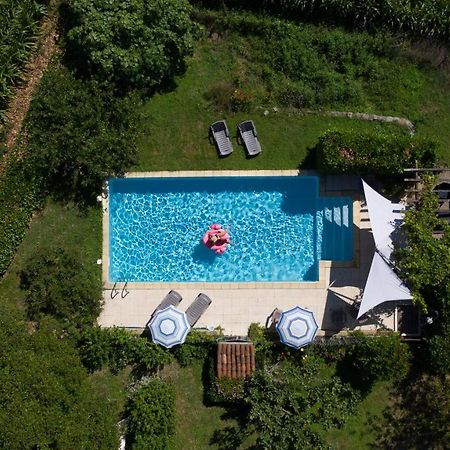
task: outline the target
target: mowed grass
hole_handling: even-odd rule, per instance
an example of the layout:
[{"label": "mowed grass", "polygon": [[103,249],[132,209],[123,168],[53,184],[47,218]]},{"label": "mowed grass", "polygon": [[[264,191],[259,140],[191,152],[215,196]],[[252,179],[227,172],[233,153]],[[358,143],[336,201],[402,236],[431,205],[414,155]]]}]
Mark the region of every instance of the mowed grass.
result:
[{"label": "mowed grass", "polygon": [[358,404],[355,414],[350,417],[341,429],[333,429],[327,432],[324,436],[330,446],[337,450],[367,450],[371,449],[376,441],[376,434],[374,431],[374,425],[381,419],[383,411],[391,402],[390,397],[391,393],[389,383],[383,382],[377,382],[374,386],[371,392]]},{"label": "mowed grass", "polygon": [[95,263],[102,254],[102,229],[101,224],[102,216],[100,206],[81,210],[73,205],[65,205],[49,200],[41,211],[36,213],[10,267],[0,282],[0,292],[3,299],[14,304],[23,304],[24,291],[20,289],[20,274],[30,257],[49,248],[62,248],[76,251],[80,254],[85,269],[95,273],[101,279],[101,268]]},{"label": "mowed grass", "polygon": [[[203,366],[201,362],[197,362],[192,365],[184,368],[174,364],[166,367],[161,375],[174,386],[176,394],[176,425],[175,450],[190,450],[217,449],[222,448],[214,440],[214,433],[227,427],[234,427],[237,423],[236,418],[232,417],[225,408],[217,406],[206,406],[203,401],[204,391],[202,376]],[[242,449],[249,448],[254,442],[251,436],[240,448]]]},{"label": "mowed grass", "polygon": [[[206,96],[223,83],[233,84],[239,72],[240,77],[250,78],[254,61],[247,61],[244,56],[245,52],[237,52],[237,42],[245,38],[231,34],[228,38],[215,42],[205,39],[197,43],[194,54],[188,61],[188,69],[184,75],[176,79],[173,87],[165,92],[156,94],[144,104],[145,123],[141,139],[138,145],[139,162],[134,169],[138,171],[171,170],[295,169],[301,166],[310,149],[316,145],[319,137],[326,130],[335,127],[362,130],[376,130],[406,134],[406,129],[395,125],[344,118],[331,117],[321,114],[308,114],[279,107],[277,113],[273,109],[277,102],[254,101],[249,112],[232,113],[219,110]],[[401,114],[415,121],[418,136],[435,138],[441,145],[440,164],[450,164],[450,85],[447,77],[428,67],[412,69],[409,63],[403,70],[412,72],[411,78],[420,81],[420,86],[404,86],[393,102],[387,89],[381,87],[377,97],[378,111],[373,105],[357,112],[369,112],[387,115]],[[236,144],[236,128],[238,123],[247,119],[254,119],[263,151],[257,158],[246,159],[244,149]],[[219,159],[215,149],[208,140],[208,127],[212,122],[225,118],[229,128],[235,152],[227,158]],[[253,85],[256,92],[261,92],[262,80],[252,79],[248,83]],[[408,90],[415,90],[414,97],[407,101]],[[406,105],[401,104],[403,98]]]},{"label": "mowed grass", "polygon": [[[204,96],[220,82],[232,82],[236,73],[246,61],[236,60],[235,45],[227,40],[212,42],[205,40],[198,43],[193,56],[189,61],[187,73],[176,80],[176,85],[171,91],[157,94],[144,104],[145,124],[138,147],[140,160],[134,170],[141,171],[170,170],[214,170],[239,169],[246,170],[279,169],[295,169],[299,167],[322,133],[332,127],[352,128],[359,130],[390,130],[400,133],[406,132],[403,128],[393,125],[312,114],[303,114],[281,108],[275,113],[272,107],[254,105],[250,112],[224,113],[217,110]],[[245,119],[254,119],[263,151],[257,158],[246,159],[244,149],[236,144],[236,126]],[[224,118],[228,125],[235,152],[227,158],[219,159],[215,149],[208,140],[208,128],[211,123]],[[266,109],[270,113],[264,116]]]}]

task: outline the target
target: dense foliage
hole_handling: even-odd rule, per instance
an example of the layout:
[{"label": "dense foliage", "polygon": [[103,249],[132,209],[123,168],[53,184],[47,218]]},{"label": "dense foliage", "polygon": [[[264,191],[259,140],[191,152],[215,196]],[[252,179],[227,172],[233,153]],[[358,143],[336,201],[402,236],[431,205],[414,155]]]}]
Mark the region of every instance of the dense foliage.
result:
[{"label": "dense foliage", "polygon": [[7,101],[12,93],[12,89],[14,84],[18,79],[29,56],[37,37],[39,20],[42,17],[46,10],[45,6],[49,0],[5,0],[0,3],[0,121]]},{"label": "dense foliage", "polygon": [[214,7],[231,7],[252,9],[258,11],[279,14],[290,18],[309,19],[369,28],[386,28],[396,31],[400,30],[408,32],[415,36],[435,37],[447,41],[450,37],[450,3],[445,0],[438,1],[434,0],[414,1],[406,0],[373,0],[369,1],[347,0],[254,0],[243,2],[235,0],[192,0],[192,2]]},{"label": "dense foliage", "polygon": [[175,431],[175,393],[172,387],[160,379],[154,378],[149,380],[146,384],[134,393],[127,408],[129,420],[127,426],[127,445],[134,450],[158,450],[171,448]]},{"label": "dense foliage", "polygon": [[410,364],[411,355],[407,344],[400,339],[400,335],[396,333],[391,333],[378,336],[367,336],[356,333],[355,340],[348,348],[343,364],[347,366],[347,371],[351,374],[351,378],[357,381],[358,386],[363,390],[369,390],[374,382],[380,380],[400,380],[406,377]]},{"label": "dense foliage", "polygon": [[66,326],[80,327],[84,325],[92,325],[100,313],[101,291],[101,285],[99,281],[99,274],[94,271],[94,265],[87,270],[82,267],[80,255],[70,253],[62,248],[46,250],[42,253],[36,253],[26,264],[21,275],[21,286],[27,290],[26,299],[28,316],[36,321],[43,315],[50,315],[60,321]]},{"label": "dense foliage", "polygon": [[205,360],[216,348],[217,342],[221,335],[221,333],[217,331],[212,333],[201,330],[192,329],[189,333],[184,344],[180,346],[176,346],[174,349],[174,355],[180,365],[185,367],[191,365],[194,361]]},{"label": "dense foliage", "polygon": [[[436,216],[436,211],[438,207],[438,197],[432,190],[434,180],[430,179],[425,181],[425,188],[421,193],[421,200],[415,209],[410,209],[405,215],[403,230],[406,232],[407,246],[396,252],[397,263],[405,277],[409,287],[413,294],[414,302],[420,306],[424,312],[438,315],[437,321],[443,325],[450,322],[450,270],[450,226]],[[434,238],[433,233],[438,227],[444,231],[439,239]]]},{"label": "dense foliage", "polygon": [[[414,122],[420,116],[424,90],[439,77],[432,71],[417,63],[406,50],[411,46],[388,33],[349,32],[343,29],[294,23],[248,13],[220,12],[200,10],[196,12],[196,18],[208,28],[210,34],[214,32],[232,41],[236,51],[250,66],[246,74],[242,64],[237,65],[233,82],[221,80],[205,94],[224,110],[239,111],[258,101],[296,108],[316,108],[320,107],[344,110],[377,112],[392,115],[406,116]],[[258,91],[264,82],[264,93]],[[238,32],[229,37],[230,31]]]},{"label": "dense foliage", "polygon": [[33,213],[41,204],[41,194],[40,181],[30,175],[24,164],[16,154],[12,154],[8,164],[0,178],[0,277],[5,273],[28,227],[29,222]]},{"label": "dense foliage", "polygon": [[92,448],[108,450],[118,447],[118,436],[116,424],[119,416],[91,384],[86,372],[80,363],[75,349],[63,335],[57,324],[44,320],[37,331],[32,332],[20,318],[18,313],[0,307],[0,387],[0,447],[10,450],[18,450],[42,448],[74,449]]},{"label": "dense foliage", "polygon": [[68,48],[73,58],[79,61],[78,68],[82,71],[86,70],[102,82],[108,81],[123,89],[137,88],[149,91],[160,85],[165,80],[170,79],[184,68],[184,58],[192,52],[193,36],[193,25],[190,19],[190,4],[185,0],[75,0],[71,3],[74,25],[67,35]]},{"label": "dense foliage", "polygon": [[[407,240],[406,248],[398,249],[395,254],[398,265],[413,295],[413,301],[432,319],[432,323],[424,328],[427,338],[423,349],[425,353],[424,358],[426,369],[433,373],[450,373],[450,258],[450,226],[444,221],[436,216],[436,211],[438,207],[438,195],[432,191],[435,180],[427,177],[417,208],[407,211],[403,227]],[[442,232],[439,239],[434,236],[433,232],[438,229]]]},{"label": "dense foliage", "polygon": [[305,358],[301,368],[290,365],[275,366],[269,371],[257,371],[248,383],[245,400],[249,408],[248,422],[258,431],[257,445],[261,448],[277,448],[288,449],[311,448],[321,449],[327,447],[317,430],[318,425],[325,429],[342,426],[347,418],[351,414],[358,399],[358,394],[348,386],[335,377],[328,380],[318,378],[320,365],[317,359],[311,357]]},{"label": "dense foliage", "polygon": [[405,167],[430,167],[435,163],[437,145],[433,140],[413,138],[403,135],[390,135],[378,133],[364,133],[347,130],[329,130],[322,135],[316,148],[316,159],[318,168],[325,173],[344,173],[361,175],[366,174],[373,174],[389,176],[401,175]]},{"label": "dense foliage", "polygon": [[56,67],[46,73],[32,102],[26,124],[26,132],[29,136],[28,157],[33,171],[47,181],[47,186],[54,195],[68,199],[91,201],[101,190],[103,180],[108,176],[123,174],[136,159],[135,143],[138,134],[139,118],[139,102],[133,97],[117,98],[98,89],[95,84],[75,79],[66,68]]},{"label": "dense foliage", "polygon": [[450,379],[443,377],[432,377],[424,376],[402,387],[400,394],[394,397],[395,403],[384,413],[384,420],[376,426],[377,430],[377,444],[374,448],[387,450],[396,449],[403,449],[420,450],[424,449],[443,450],[447,449],[450,441]]},{"label": "dense foliage", "polygon": [[82,362],[89,371],[99,370],[106,366],[115,372],[129,365],[134,365],[138,370],[154,372],[166,363],[170,362],[171,358],[170,354],[159,346],[151,342],[148,338],[135,335],[124,329],[120,328],[106,328],[92,327],[82,331],[79,337],[78,346]]}]

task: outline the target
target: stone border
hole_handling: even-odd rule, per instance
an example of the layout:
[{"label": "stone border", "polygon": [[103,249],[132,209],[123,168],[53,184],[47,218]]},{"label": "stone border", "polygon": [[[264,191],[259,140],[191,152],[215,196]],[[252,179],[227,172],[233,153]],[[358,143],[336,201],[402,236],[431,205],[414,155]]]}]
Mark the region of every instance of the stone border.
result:
[{"label": "stone border", "polygon": [[[312,282],[222,282],[148,282],[112,282],[108,280],[109,272],[109,195],[104,195],[102,199],[103,214],[102,223],[102,274],[103,288],[107,290],[115,288],[120,289],[126,285],[129,289],[206,289],[253,289],[257,288],[268,289],[326,289],[325,270],[334,267],[354,267],[359,265],[359,233],[353,233],[353,260],[346,262],[337,262],[326,260],[319,260],[319,280]],[[130,172],[125,174],[125,178],[166,178],[189,177],[215,177],[268,176],[318,176],[317,172],[313,171],[283,170],[253,170],[249,171],[233,170],[225,170],[223,171],[169,171],[147,172]],[[359,201],[355,196],[336,191],[333,196],[346,195],[352,197],[353,226],[358,227],[360,222]]]}]

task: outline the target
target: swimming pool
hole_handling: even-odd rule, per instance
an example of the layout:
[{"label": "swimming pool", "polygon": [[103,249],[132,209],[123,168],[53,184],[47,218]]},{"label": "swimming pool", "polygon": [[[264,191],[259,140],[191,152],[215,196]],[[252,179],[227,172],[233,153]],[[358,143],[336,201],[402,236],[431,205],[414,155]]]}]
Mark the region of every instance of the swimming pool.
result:
[{"label": "swimming pool", "polygon": [[[251,176],[247,177],[124,178],[109,180],[109,281],[185,282],[314,281],[318,280],[319,259],[352,260],[352,200],[348,197],[319,197],[318,177],[280,176]],[[212,223],[219,223],[230,230],[231,244],[224,254],[218,256],[201,243],[202,236]]]}]

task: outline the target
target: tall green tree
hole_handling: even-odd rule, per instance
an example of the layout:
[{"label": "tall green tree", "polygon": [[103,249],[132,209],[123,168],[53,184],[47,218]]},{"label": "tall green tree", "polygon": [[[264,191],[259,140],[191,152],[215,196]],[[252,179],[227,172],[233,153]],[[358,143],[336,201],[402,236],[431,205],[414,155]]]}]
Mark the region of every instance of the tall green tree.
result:
[{"label": "tall green tree", "polygon": [[191,8],[187,0],[75,0],[71,3],[74,25],[67,35],[68,51],[78,63],[76,68],[95,76],[98,80],[111,82],[123,89],[138,88],[146,90],[153,89],[163,81],[171,78],[184,68],[184,60],[192,51],[194,26],[190,18]]},{"label": "tall green tree", "polygon": [[76,350],[54,321],[47,319],[41,322],[39,328],[34,331],[22,320],[19,313],[0,306],[0,406],[0,448],[11,450],[42,449],[102,449],[109,450],[118,447],[117,413],[111,406],[92,386],[85,370],[81,365]]}]

